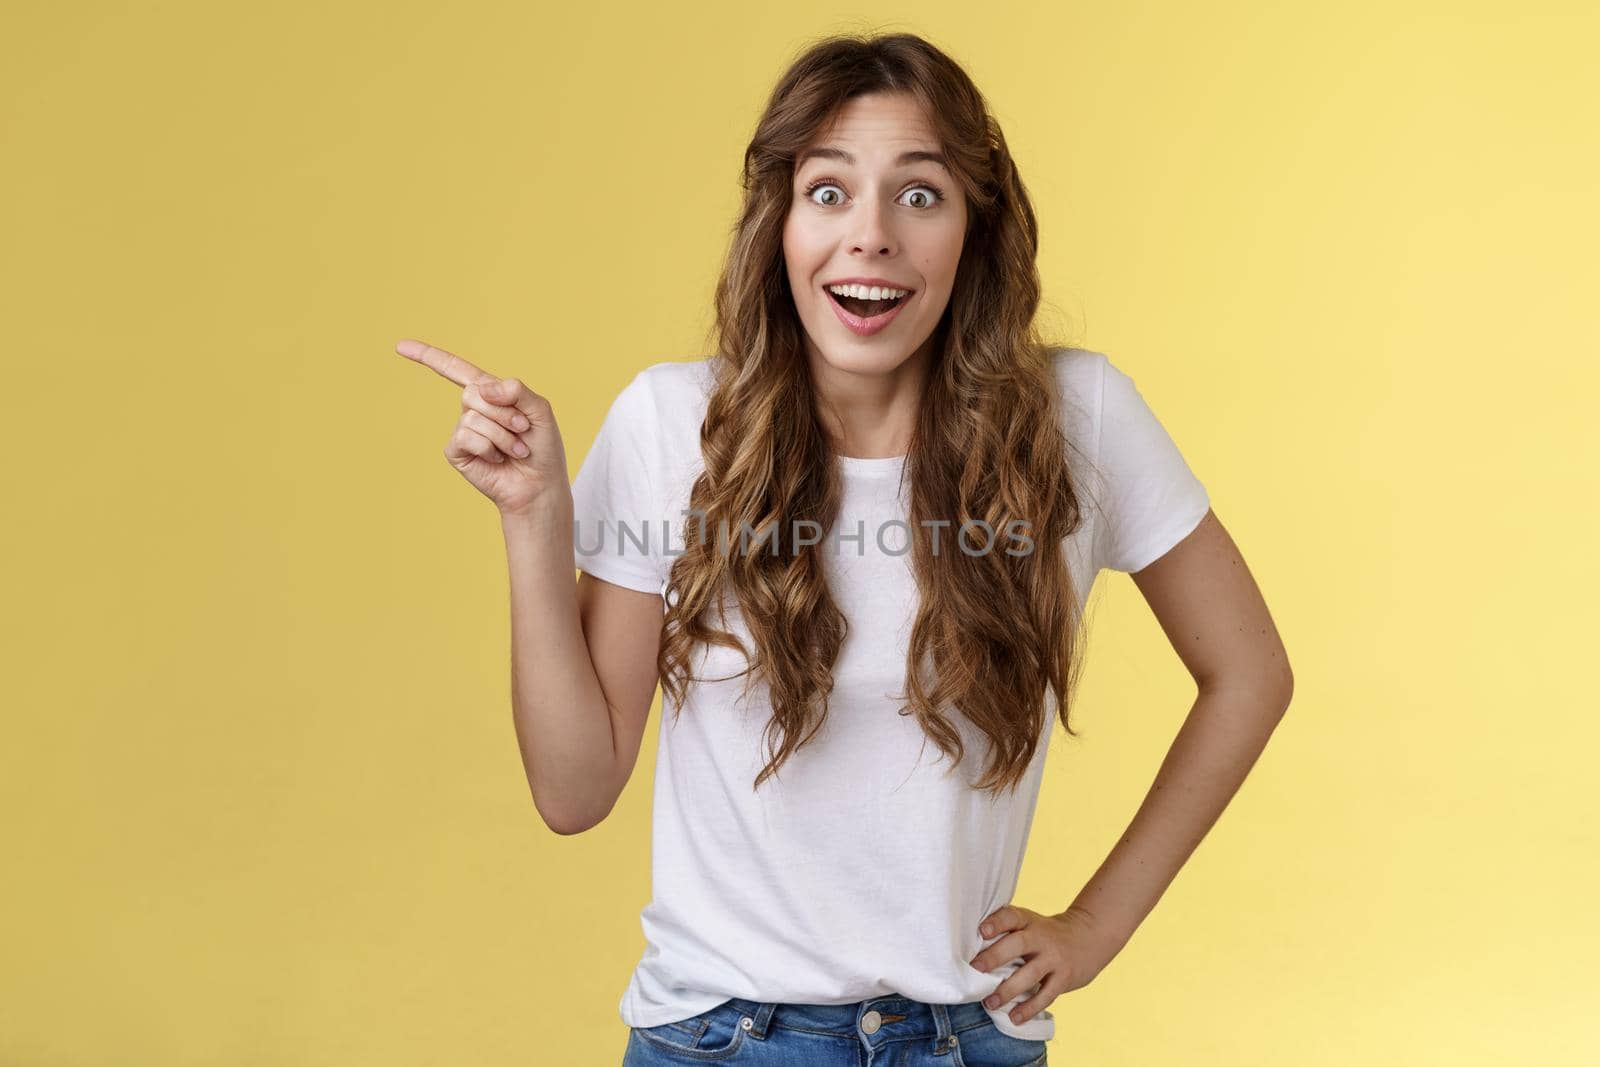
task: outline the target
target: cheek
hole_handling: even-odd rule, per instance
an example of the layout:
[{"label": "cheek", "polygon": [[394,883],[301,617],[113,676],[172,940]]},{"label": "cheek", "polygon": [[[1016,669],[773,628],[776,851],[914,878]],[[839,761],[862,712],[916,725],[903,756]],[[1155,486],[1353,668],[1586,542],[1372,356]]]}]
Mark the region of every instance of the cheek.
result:
[{"label": "cheek", "polygon": [[783,246],[785,254],[797,267],[804,268],[810,260],[816,258],[816,250],[825,246],[825,239],[802,221],[792,217],[786,222],[783,234]]},{"label": "cheek", "polygon": [[959,227],[938,235],[929,235],[933,238],[925,249],[925,276],[932,280],[937,279],[941,286],[946,287],[952,284],[960,259],[964,243],[964,233]]},{"label": "cheek", "polygon": [[805,302],[815,295],[813,282],[818,272],[824,268],[829,256],[828,246],[825,241],[818,241],[814,234],[808,234],[803,226],[788,223],[785,228],[782,241],[782,252],[791,287],[799,301]]}]

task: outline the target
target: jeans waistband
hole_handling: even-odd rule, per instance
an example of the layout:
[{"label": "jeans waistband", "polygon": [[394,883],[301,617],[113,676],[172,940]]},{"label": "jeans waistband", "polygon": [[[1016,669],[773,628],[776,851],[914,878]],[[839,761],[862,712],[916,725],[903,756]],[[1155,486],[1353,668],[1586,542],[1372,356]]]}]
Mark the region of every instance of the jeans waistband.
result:
[{"label": "jeans waistband", "polygon": [[989,1021],[989,1014],[979,1001],[957,1004],[931,1004],[896,995],[889,995],[847,1004],[821,1004],[760,1002],[738,997],[732,998],[724,1005],[751,1017],[754,1036],[764,1037],[775,1019],[787,1028],[841,1036],[859,1035],[867,1030],[863,1025],[869,1014],[877,1013],[867,1024],[874,1041],[911,1038],[936,1037],[940,1045],[946,1044],[950,1036]]}]

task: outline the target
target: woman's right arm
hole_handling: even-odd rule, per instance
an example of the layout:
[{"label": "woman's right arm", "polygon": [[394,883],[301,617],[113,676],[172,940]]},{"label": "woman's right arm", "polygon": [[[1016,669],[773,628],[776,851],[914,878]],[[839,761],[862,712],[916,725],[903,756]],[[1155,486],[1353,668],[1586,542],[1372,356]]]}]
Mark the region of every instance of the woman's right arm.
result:
[{"label": "woman's right arm", "polygon": [[547,825],[559,834],[575,834],[594,827],[609,814],[635,767],[658,681],[656,663],[664,603],[660,595],[634,591],[582,573],[574,583],[572,501],[569,489],[520,512],[502,512],[510,578],[513,716],[524,768],[536,808]]},{"label": "woman's right arm", "polygon": [[596,825],[610,812],[633,770],[656,686],[656,663],[664,603],[660,595],[628,590],[585,574],[574,583],[573,500],[562,440],[549,401],[515,378],[497,378],[453,353],[407,338],[398,343],[395,351],[461,386],[461,415],[443,452],[452,466],[500,509],[510,575],[513,716],[524,768],[536,808],[548,826],[560,834],[575,834]]}]

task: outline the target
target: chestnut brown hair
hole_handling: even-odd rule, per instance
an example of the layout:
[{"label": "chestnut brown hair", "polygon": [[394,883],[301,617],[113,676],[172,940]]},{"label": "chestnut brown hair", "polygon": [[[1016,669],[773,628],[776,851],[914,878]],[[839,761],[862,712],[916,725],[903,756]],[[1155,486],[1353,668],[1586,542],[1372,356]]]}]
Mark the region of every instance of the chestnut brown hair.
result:
[{"label": "chestnut brown hair", "polygon": [[[704,518],[684,524],[684,550],[671,567],[659,662],[663,688],[682,708],[697,645],[721,645],[745,652],[745,695],[759,679],[770,692],[772,714],[765,731],[768,761],[753,783],[756,788],[814,735],[827,713],[832,674],[848,625],[826,585],[821,547],[730,553],[718,530],[791,530],[798,519],[831,531],[843,492],[835,457],[818,415],[798,317],[782,254],[782,235],[792,202],[795,160],[849,100],[868,93],[906,93],[921,104],[969,208],[967,230],[948,307],[935,330],[927,380],[907,459],[912,565],[920,598],[910,637],[904,708],[942,751],[960,763],[965,747],[945,711],[960,713],[990,741],[990,759],[975,787],[999,792],[1019,782],[1050,726],[1044,714],[1048,689],[1069,735],[1068,708],[1080,666],[1078,600],[1063,545],[1082,520],[1068,442],[1058,416],[1050,353],[1033,324],[1040,298],[1035,215],[1000,128],[970,78],[953,59],[917,35],[835,36],[810,45],[779,78],[744,155],[742,208],[715,294],[714,379],[700,438],[704,469],[692,486],[689,507]],[[950,551],[950,535],[971,519],[999,532],[1015,519],[1026,520],[1034,549],[1022,555]],[[756,645],[754,653],[712,617],[726,621],[730,597]],[[929,541],[941,531],[945,541],[936,552]],[[922,520],[947,520],[938,532]]]}]

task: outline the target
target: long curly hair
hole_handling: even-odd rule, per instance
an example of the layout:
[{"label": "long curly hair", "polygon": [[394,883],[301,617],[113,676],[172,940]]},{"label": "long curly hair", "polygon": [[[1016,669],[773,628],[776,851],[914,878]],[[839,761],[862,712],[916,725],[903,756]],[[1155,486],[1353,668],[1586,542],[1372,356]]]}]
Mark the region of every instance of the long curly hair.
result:
[{"label": "long curly hair", "polygon": [[[904,469],[910,483],[911,562],[920,599],[909,640],[904,715],[915,715],[927,737],[959,765],[966,746],[944,711],[953,708],[989,739],[991,758],[974,787],[996,794],[1019,783],[1047,731],[1044,713],[1047,687],[1070,736],[1068,709],[1080,667],[1078,598],[1062,545],[1083,519],[1056,402],[1048,349],[1033,326],[1040,295],[1036,217],[999,127],[969,76],[948,55],[915,34],[825,38],[804,50],[777,82],[744,155],[742,209],[716,290],[712,387],[699,439],[704,467],[691,488],[683,551],[671,566],[658,665],[663,689],[682,710],[697,645],[720,645],[745,653],[745,696],[759,678],[770,692],[772,714],[764,734],[768,761],[752,785],[756,789],[816,733],[827,714],[833,668],[849,627],[827,586],[820,544],[735,554],[718,531],[790,530],[802,519],[831,532],[843,492],[834,452],[821,424],[781,245],[797,157],[846,101],[873,92],[909,93],[922,104],[969,206],[967,230],[949,304],[934,332],[929,374]],[[934,550],[927,523],[938,518],[952,531],[981,520],[992,531],[1026,519],[1033,551],[966,553]],[[725,627],[730,593],[756,646],[754,654]]]}]

